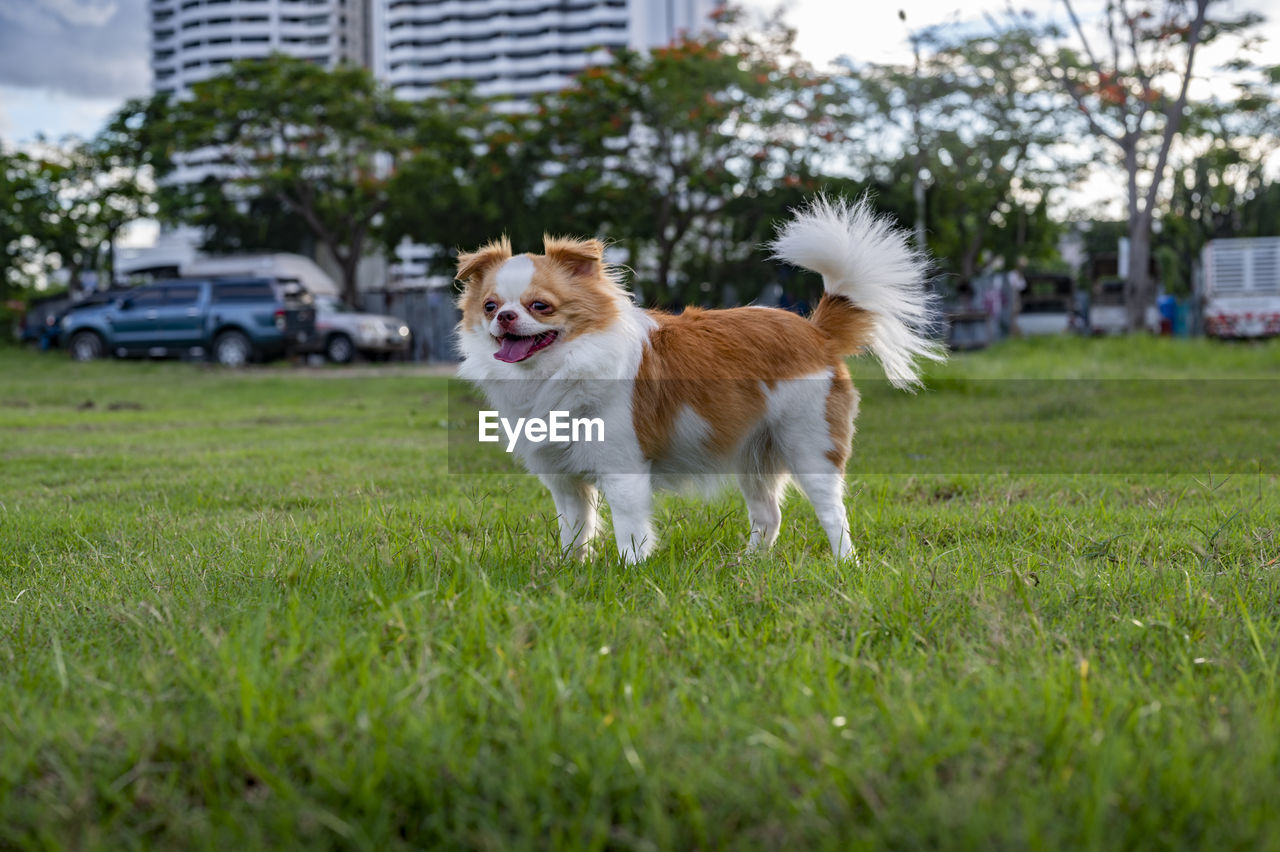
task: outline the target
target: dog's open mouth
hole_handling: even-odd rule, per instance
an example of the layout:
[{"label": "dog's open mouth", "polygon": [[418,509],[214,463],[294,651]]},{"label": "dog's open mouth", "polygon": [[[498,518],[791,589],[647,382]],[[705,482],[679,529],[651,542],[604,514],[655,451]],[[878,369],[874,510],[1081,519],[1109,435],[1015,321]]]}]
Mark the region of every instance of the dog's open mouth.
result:
[{"label": "dog's open mouth", "polygon": [[496,359],[509,363],[516,363],[526,359],[536,352],[552,344],[558,338],[558,332],[553,330],[534,335],[528,336],[505,335],[499,339],[500,349],[493,355]]}]

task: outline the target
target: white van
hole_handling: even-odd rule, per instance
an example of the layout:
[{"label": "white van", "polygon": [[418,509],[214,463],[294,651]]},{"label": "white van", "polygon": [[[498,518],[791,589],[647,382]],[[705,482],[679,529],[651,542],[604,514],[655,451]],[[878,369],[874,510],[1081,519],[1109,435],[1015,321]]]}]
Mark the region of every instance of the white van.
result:
[{"label": "white van", "polygon": [[288,253],[271,253],[267,254],[247,254],[220,256],[198,256],[181,264],[179,270],[181,277],[247,276],[271,278],[287,284],[298,283],[308,292],[314,295],[339,297],[340,293],[338,285],[320,266],[310,259],[300,255]]},{"label": "white van", "polygon": [[314,295],[340,296],[340,288],[330,275],[311,259],[297,254],[281,252],[248,253],[218,256],[201,254],[197,249],[197,240],[188,229],[180,229],[163,234],[152,247],[122,249],[116,260],[116,277],[122,283],[130,281],[141,282],[162,278],[242,276],[269,278],[288,284],[297,284]]}]

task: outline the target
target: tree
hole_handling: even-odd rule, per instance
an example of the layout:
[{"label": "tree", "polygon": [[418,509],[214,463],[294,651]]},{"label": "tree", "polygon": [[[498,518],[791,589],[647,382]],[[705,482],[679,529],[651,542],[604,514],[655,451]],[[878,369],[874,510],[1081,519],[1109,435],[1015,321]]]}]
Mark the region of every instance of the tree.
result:
[{"label": "tree", "polygon": [[[1161,200],[1161,188],[1174,145],[1185,124],[1197,54],[1202,46],[1228,35],[1242,34],[1261,20],[1257,15],[1247,14],[1232,18],[1209,15],[1215,0],[1113,1],[1106,4],[1101,23],[1102,50],[1095,50],[1089,34],[1069,0],[1064,0],[1078,46],[1062,43],[1041,68],[1048,78],[1055,80],[1068,95],[1094,137],[1115,154],[1125,176],[1126,215],[1129,245],[1126,298],[1130,328],[1142,328],[1147,306],[1154,301],[1154,283],[1149,276],[1152,224]],[[1050,28],[1048,35],[1062,41],[1067,34]]]},{"label": "tree", "polygon": [[310,229],[276,194],[250,193],[216,173],[206,174],[198,180],[173,180],[174,170],[180,167],[172,123],[174,106],[169,96],[130,100],[111,117],[103,135],[111,138],[117,148],[126,152],[138,166],[148,169],[150,174],[167,176],[154,187],[155,215],[164,225],[189,225],[203,234],[202,248],[210,252],[229,253],[266,250],[287,251],[309,254],[313,241]]},{"label": "tree", "polygon": [[946,27],[932,27],[913,34],[918,64],[913,67],[869,64],[849,67],[847,83],[857,116],[853,133],[858,162],[882,206],[896,213],[903,223],[919,217],[920,200],[915,184],[919,171],[927,173],[925,229],[928,247],[942,269],[964,282],[974,277],[985,258],[1002,256],[1010,267],[1020,259],[1046,259],[1056,254],[1056,232],[1046,212],[1049,193],[1070,184],[1081,171],[1080,155],[1063,142],[1058,117],[1039,77],[1029,67],[1038,43],[1027,26],[994,27],[976,34],[958,34]]},{"label": "tree", "polygon": [[[247,209],[271,197],[304,224],[316,241],[328,249],[339,266],[345,299],[358,304],[357,267],[389,202],[388,181],[414,140],[414,121],[411,106],[394,98],[367,70],[344,66],[328,70],[303,60],[273,54],[269,59],[235,62],[227,73],[192,85],[189,97],[152,104],[152,117],[140,131],[150,145],[186,154],[186,162],[208,167],[224,186],[222,198],[208,197],[190,218],[197,223],[214,212],[212,206],[230,198]],[[168,180],[182,179],[181,174],[171,170]]]},{"label": "tree", "polygon": [[24,269],[27,276],[53,270],[64,270],[71,290],[79,290],[84,272],[98,270],[108,286],[114,273],[114,242],[123,226],[152,211],[150,180],[135,159],[125,150],[116,147],[115,140],[105,132],[90,140],[66,139],[61,146],[40,142],[29,152],[7,156],[0,194],[5,200],[6,213],[0,215],[0,231],[7,231],[8,278],[12,278],[16,269]]},{"label": "tree", "polygon": [[1280,148],[1280,112],[1275,91],[1280,73],[1272,67],[1259,76],[1239,80],[1234,98],[1189,105],[1183,144],[1170,157],[1171,184],[1168,201],[1158,220],[1161,226],[1153,241],[1165,286],[1172,292],[1189,293],[1191,267],[1199,258],[1204,244],[1211,239],[1280,234],[1280,216],[1275,205],[1280,187],[1268,179],[1267,164]]},{"label": "tree", "polygon": [[619,235],[641,287],[665,302],[718,301],[728,268],[747,273],[734,279],[739,297],[754,295],[772,274],[759,247],[771,236],[776,214],[820,188],[828,174],[841,133],[844,102],[835,83],[798,60],[793,45],[794,34],[774,18],[759,31],[747,26],[738,12],[724,11],[720,23],[725,34],[688,39],[646,52],[618,50],[610,63],[585,70],[570,89],[545,99],[539,107],[540,124],[559,167],[548,175],[543,202],[580,231]]},{"label": "tree", "polygon": [[503,232],[518,246],[539,246],[543,232],[601,235],[624,249],[645,299],[670,303],[718,301],[731,283],[738,298],[754,296],[777,274],[762,251],[776,221],[820,187],[839,190],[847,185],[829,173],[841,136],[843,99],[835,83],[797,60],[789,32],[775,19],[756,33],[734,12],[723,12],[721,22],[728,34],[687,39],[647,52],[618,50],[608,63],[584,69],[568,89],[539,97],[525,110],[475,100],[463,89],[419,106],[421,131],[415,151],[396,171],[383,235],[390,246],[406,236],[432,247],[440,272],[449,267],[452,249],[476,246]]},{"label": "tree", "polygon": [[1273,217],[1269,223],[1258,215],[1274,185],[1267,181],[1263,161],[1246,158],[1240,151],[1224,141],[1218,140],[1174,171],[1169,201],[1160,220],[1161,228],[1153,239],[1153,250],[1159,260],[1166,288],[1172,292],[1185,293],[1191,291],[1190,271],[1205,243],[1211,239],[1275,234],[1280,223]]},{"label": "tree", "polygon": [[543,232],[567,227],[546,205],[544,174],[552,157],[535,111],[505,108],[499,103],[476,99],[471,86],[459,85],[432,99],[415,104],[416,134],[412,151],[398,167],[388,187],[390,201],[380,235],[389,253],[405,238],[431,249],[431,271],[451,277],[456,268],[455,250],[473,248],[505,233],[518,247],[540,245]]},{"label": "tree", "polygon": [[287,252],[309,255],[313,253],[314,239],[311,228],[277,194],[248,194],[240,186],[226,183],[215,175],[207,175],[198,181],[165,184],[157,192],[162,221],[171,224],[183,224],[197,228],[203,235],[201,248],[217,255],[264,251]]},{"label": "tree", "polygon": [[33,168],[29,157],[21,152],[7,150],[0,145],[0,302],[6,301],[11,291],[23,281],[35,242],[31,235],[36,226],[34,200],[38,198]]}]

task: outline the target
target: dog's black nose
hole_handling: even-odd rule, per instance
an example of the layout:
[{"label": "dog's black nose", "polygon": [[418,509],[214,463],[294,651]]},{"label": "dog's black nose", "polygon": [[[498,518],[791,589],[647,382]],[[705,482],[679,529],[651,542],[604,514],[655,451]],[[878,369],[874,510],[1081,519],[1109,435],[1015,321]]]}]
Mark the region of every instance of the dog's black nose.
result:
[{"label": "dog's black nose", "polygon": [[509,325],[515,322],[518,318],[516,312],[508,310],[509,311],[503,311],[497,314],[497,319],[500,324],[505,325]]}]

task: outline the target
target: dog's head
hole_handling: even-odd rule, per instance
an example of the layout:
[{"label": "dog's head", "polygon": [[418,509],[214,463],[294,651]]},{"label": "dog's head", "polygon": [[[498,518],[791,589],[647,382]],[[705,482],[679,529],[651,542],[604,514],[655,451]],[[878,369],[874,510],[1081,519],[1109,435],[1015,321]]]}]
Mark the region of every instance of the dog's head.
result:
[{"label": "dog's head", "polygon": [[459,255],[457,278],[465,285],[458,304],[463,312],[459,330],[470,358],[479,353],[491,353],[493,358],[511,364],[541,361],[579,336],[607,329],[618,318],[625,293],[603,263],[604,246],[598,239],[582,240],[544,236],[544,253],[513,255],[509,240],[505,237],[491,242],[477,250]]}]

